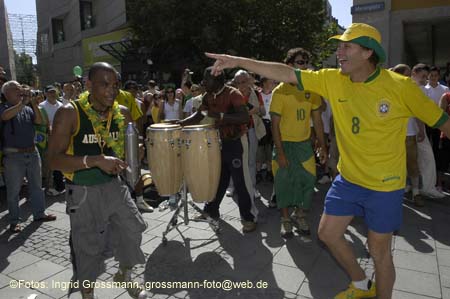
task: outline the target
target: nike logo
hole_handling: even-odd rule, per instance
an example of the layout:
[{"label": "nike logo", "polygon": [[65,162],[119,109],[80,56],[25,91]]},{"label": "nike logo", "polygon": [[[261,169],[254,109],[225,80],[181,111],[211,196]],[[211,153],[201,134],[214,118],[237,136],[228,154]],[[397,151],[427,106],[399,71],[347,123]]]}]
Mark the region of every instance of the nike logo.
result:
[{"label": "nike logo", "polygon": [[348,100],[346,99],[338,99],[338,102],[343,103],[344,102],[348,102]]}]

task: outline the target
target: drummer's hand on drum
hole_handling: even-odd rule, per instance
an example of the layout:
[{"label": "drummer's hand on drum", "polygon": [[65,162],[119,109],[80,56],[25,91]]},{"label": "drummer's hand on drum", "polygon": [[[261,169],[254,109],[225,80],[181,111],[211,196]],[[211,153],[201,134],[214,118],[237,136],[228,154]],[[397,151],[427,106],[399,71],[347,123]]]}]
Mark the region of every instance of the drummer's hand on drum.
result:
[{"label": "drummer's hand on drum", "polygon": [[221,117],[220,113],[218,112],[208,111],[208,112],[207,116],[211,118],[214,118],[219,120]]},{"label": "drummer's hand on drum", "polygon": [[127,163],[115,157],[111,156],[100,156],[101,158],[96,161],[96,166],[105,172],[109,174],[117,175],[118,174],[128,167]]}]

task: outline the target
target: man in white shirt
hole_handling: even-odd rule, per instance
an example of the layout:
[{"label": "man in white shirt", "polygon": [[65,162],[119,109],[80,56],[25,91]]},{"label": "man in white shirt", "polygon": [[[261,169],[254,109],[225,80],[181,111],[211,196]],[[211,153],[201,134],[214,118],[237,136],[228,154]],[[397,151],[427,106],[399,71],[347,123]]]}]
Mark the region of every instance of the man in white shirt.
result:
[{"label": "man in white shirt", "polygon": [[[52,85],[50,85],[45,88],[45,94],[46,100],[39,105],[40,107],[44,109],[47,114],[49,121],[49,135],[51,135],[52,127],[53,120],[56,112],[59,108],[63,106],[63,104],[57,100],[57,89]],[[55,196],[65,193],[65,186],[62,173],[59,171],[53,171],[53,188],[50,183],[46,191],[46,195]],[[47,159],[44,156],[43,159]]]},{"label": "man in white shirt", "polygon": [[55,113],[63,104],[57,100],[57,93],[56,88],[52,85],[50,85],[45,88],[45,94],[46,100],[39,105],[40,107],[44,108],[49,118],[50,130],[52,125]]},{"label": "man in white shirt", "polygon": [[428,78],[428,83],[425,87],[427,91],[427,95],[438,105],[441,97],[444,93],[449,91],[448,87],[439,83],[440,73],[439,68],[435,66],[431,67],[430,66],[430,70]]},{"label": "man in white shirt", "polygon": [[274,80],[263,77],[260,80],[261,84],[261,88],[260,92],[264,105],[265,111],[266,113],[262,116],[262,120],[266,129],[266,135],[259,141],[257,153],[256,170],[257,171],[256,178],[257,182],[262,181],[263,179],[263,171],[262,169],[263,165],[266,165],[266,175],[265,179],[269,181],[273,182],[273,178],[271,165],[272,159],[272,151],[273,143],[271,129],[271,118],[269,113],[272,96],[272,90],[275,88],[276,84]]},{"label": "man in white shirt", "polygon": [[[434,66],[430,68],[428,79],[428,83],[425,87],[426,89],[426,93],[439,107],[439,101],[443,94],[449,91],[449,88],[439,83],[440,75],[440,71],[438,67]],[[438,161],[440,161],[440,150],[439,152],[440,133],[441,133],[439,129],[427,128],[427,132],[431,142],[433,152],[435,159],[435,164],[437,168]]]},{"label": "man in white shirt", "polygon": [[75,97],[75,89],[73,84],[71,83],[65,83],[63,86],[63,96],[58,100],[64,105],[65,105],[69,103],[70,101],[75,100],[74,95]]},{"label": "man in white shirt", "polygon": [[[445,195],[438,191],[435,186],[436,182],[437,175],[436,170],[436,165],[432,163],[435,161],[435,160],[431,146],[429,141],[427,137],[424,137],[422,141],[417,143],[417,155],[419,171],[422,178],[422,188],[420,192],[421,194],[431,198],[443,198]],[[427,95],[427,90],[425,86],[426,80],[429,73],[429,67],[423,64],[419,63],[413,67],[411,78],[421,89]]]},{"label": "man in white shirt", "polygon": [[183,110],[184,114],[184,118],[188,117],[197,111],[198,107],[201,105],[202,97],[202,91],[200,86],[196,84],[192,84],[191,89],[190,89],[192,97],[186,101],[186,103]]}]

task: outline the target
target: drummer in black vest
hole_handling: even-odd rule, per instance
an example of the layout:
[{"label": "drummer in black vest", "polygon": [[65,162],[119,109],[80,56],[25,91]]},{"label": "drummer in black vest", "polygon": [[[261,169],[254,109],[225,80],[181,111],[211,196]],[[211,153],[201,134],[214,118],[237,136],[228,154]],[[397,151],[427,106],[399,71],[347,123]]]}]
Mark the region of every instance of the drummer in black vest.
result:
[{"label": "drummer in black vest", "polygon": [[219,130],[222,142],[221,157],[221,176],[217,192],[213,201],[205,204],[204,212],[214,219],[220,218],[219,207],[224,196],[231,177],[235,185],[235,189],[237,194],[243,232],[247,233],[256,230],[256,222],[257,210],[250,195],[253,194],[251,180],[248,167],[248,143],[246,134],[249,117],[248,111],[243,96],[237,89],[225,85],[225,76],[222,74],[218,76],[211,75],[211,66],[204,71],[203,83],[206,92],[203,98],[202,103],[197,112],[185,119],[178,122],[183,126],[198,124],[206,115],[215,120],[215,127]]}]

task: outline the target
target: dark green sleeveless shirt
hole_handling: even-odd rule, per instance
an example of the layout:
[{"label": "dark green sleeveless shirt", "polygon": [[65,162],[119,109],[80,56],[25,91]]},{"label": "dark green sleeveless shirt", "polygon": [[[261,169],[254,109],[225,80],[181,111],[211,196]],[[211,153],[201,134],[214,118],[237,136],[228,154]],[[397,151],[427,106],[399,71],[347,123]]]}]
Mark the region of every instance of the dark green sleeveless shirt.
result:
[{"label": "dark green sleeveless shirt", "polygon": [[[98,155],[102,154],[101,148],[98,142],[98,138],[95,133],[92,124],[87,115],[81,107],[78,100],[71,103],[77,112],[78,116],[78,127],[75,133],[72,135],[69,147],[66,153],[73,156]],[[110,175],[104,172],[100,168],[94,167],[87,169],[79,170],[72,173],[64,173],[65,177],[74,184],[91,186],[106,183],[112,180],[117,175]],[[110,128],[110,135],[117,141],[119,134],[119,128],[113,119]],[[116,156],[112,150],[106,144],[103,150],[103,154],[109,156]],[[104,123],[105,127],[107,122],[105,119]]]}]

